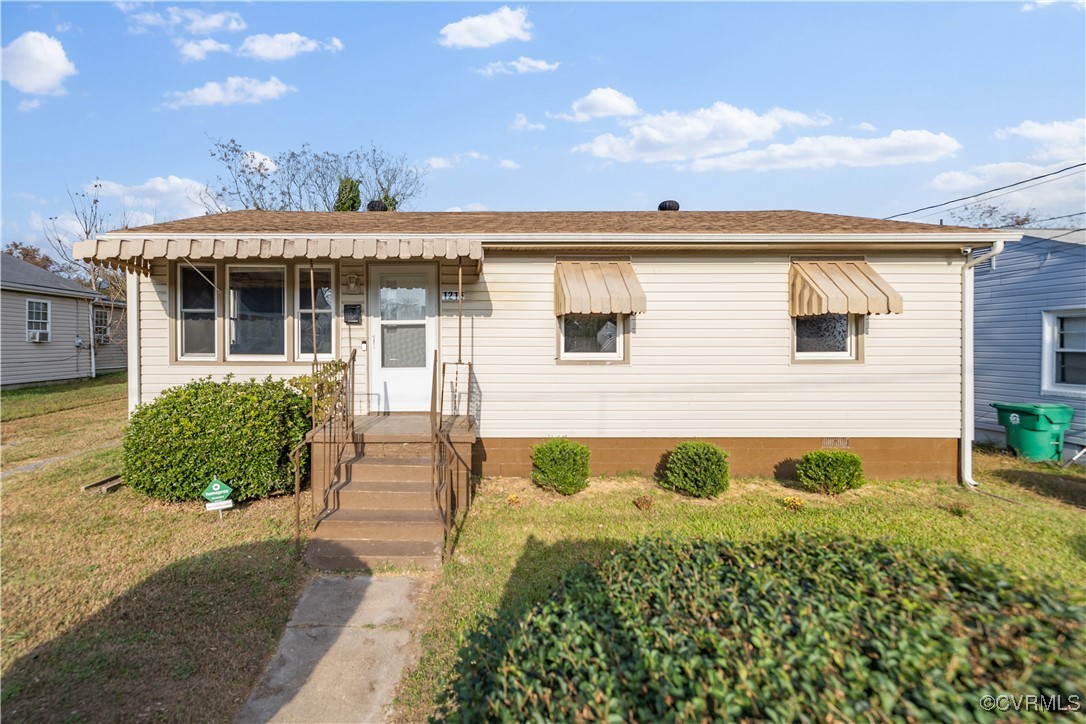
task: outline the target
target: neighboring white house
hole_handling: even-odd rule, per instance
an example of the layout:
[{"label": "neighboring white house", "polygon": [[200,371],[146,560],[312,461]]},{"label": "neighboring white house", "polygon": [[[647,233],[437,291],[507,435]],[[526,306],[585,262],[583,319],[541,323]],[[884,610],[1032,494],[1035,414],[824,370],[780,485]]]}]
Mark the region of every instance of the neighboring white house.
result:
[{"label": "neighboring white house", "polygon": [[1025,229],[1023,239],[995,259],[975,267],[975,322],[976,439],[1005,443],[1004,433],[990,402],[1025,402],[1062,403],[1072,406],[1076,412],[1066,441],[1086,446],[1086,231]]},{"label": "neighboring white house", "polygon": [[128,363],[125,342],[124,304],[114,304],[78,283],[4,253],[0,259],[0,385],[5,387],[86,378],[108,371],[123,370]]},{"label": "neighboring white house", "polygon": [[458,381],[451,366],[444,390],[452,406],[463,406],[470,385],[477,425],[476,470],[486,475],[524,475],[530,470],[530,446],[549,436],[569,436],[591,446],[593,473],[652,469],[665,451],[683,439],[709,439],[728,449],[735,474],[774,474],[811,449],[845,446],[861,455],[870,476],[956,479],[968,394],[963,375],[963,293],[973,282],[963,251],[1018,238],[1018,234],[792,211],[736,212],[338,213],[238,211],[107,233],[76,246],[79,257],[129,270],[130,404],[148,401],[169,388],[203,376],[288,377],[308,372],[314,354],[313,318],[319,359],[344,358],[355,349],[358,414],[430,410],[433,353],[444,363],[472,362],[474,379]]}]

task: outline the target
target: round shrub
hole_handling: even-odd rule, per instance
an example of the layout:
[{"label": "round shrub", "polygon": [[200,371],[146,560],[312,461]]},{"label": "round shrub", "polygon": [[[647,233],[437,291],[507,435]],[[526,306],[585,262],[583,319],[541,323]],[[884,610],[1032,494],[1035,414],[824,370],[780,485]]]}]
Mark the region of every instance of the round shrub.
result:
[{"label": "round shrub", "polygon": [[762,542],[644,539],[595,567],[573,568],[550,597],[520,615],[500,615],[470,637],[462,653],[445,713],[451,721],[790,721],[985,720],[981,697],[991,694],[1081,695],[1086,684],[1085,608],[1078,593],[1011,574],[1001,566],[899,544],[820,535],[789,534]]},{"label": "round shrub", "polygon": [[727,490],[729,483],[729,466],[727,453],[717,446],[704,441],[686,441],[678,444],[668,456],[663,481],[666,487],[695,497],[710,498]]},{"label": "round shrub", "polygon": [[233,488],[232,499],[242,501],[293,488],[293,472],[289,458],[290,449],[302,440],[310,428],[307,397],[270,378],[262,382],[214,382],[206,378],[166,390],[152,402],[137,407],[128,424],[123,440],[124,478],[128,485],[139,492],[167,501],[201,500],[203,491],[215,476]]},{"label": "round shrub", "polygon": [[531,475],[533,482],[542,487],[552,489],[563,495],[571,495],[586,489],[589,472],[590,449],[586,446],[563,438],[552,438],[537,446],[533,446],[531,455],[533,466]]},{"label": "round shrub", "polygon": [[821,450],[806,453],[797,464],[797,477],[804,488],[810,491],[834,495],[862,486],[864,481],[861,459],[856,454],[841,450]]}]

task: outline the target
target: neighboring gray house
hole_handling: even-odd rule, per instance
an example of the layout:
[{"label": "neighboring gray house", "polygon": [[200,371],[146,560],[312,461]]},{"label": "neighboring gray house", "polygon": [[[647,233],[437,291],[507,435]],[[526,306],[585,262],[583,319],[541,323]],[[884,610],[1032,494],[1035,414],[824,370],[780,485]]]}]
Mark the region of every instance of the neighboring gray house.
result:
[{"label": "neighboring gray house", "polygon": [[1071,404],[1076,413],[1066,440],[1074,445],[1086,445],[1086,231],[1024,229],[1022,241],[1008,245],[1006,250],[993,260],[975,267],[975,398],[976,440],[1003,443],[1005,438],[991,402],[1028,402]]},{"label": "neighboring gray house", "polygon": [[102,372],[126,369],[127,364],[124,303],[114,303],[78,283],[4,253],[0,262],[0,384],[4,387],[93,377]]}]

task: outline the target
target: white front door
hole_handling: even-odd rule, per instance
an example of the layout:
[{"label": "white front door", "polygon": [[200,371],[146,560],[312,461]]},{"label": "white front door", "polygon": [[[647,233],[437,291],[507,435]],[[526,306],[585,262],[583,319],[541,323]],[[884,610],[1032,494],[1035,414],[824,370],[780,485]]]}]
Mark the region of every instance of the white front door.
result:
[{"label": "white front door", "polygon": [[385,265],[371,264],[369,279],[369,359],[372,411],[381,413],[416,411],[429,411],[432,385],[433,357],[437,342],[437,298],[436,267],[429,265]]}]

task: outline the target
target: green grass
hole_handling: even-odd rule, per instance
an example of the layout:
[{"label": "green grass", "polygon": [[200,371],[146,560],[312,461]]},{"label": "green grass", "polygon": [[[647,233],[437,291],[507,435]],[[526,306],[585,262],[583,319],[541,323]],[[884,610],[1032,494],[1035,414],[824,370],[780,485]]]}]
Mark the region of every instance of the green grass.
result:
[{"label": "green grass", "polygon": [[27,414],[3,424],[6,470],[18,450],[18,463],[55,460],[29,472],[5,474],[2,484],[3,562],[2,694],[4,721],[230,720],[241,706],[275,648],[309,572],[293,559],[293,502],[290,496],[257,501],[227,512],[222,521],[199,503],[167,504],[142,497],[124,487],[114,494],[80,493],[80,486],[122,471],[120,447],[90,448],[117,442],[126,417],[123,376],[85,383],[86,398],[80,398],[80,384],[16,390]]},{"label": "green grass", "polygon": [[90,380],[19,388],[0,392],[0,421],[7,422],[46,414],[85,407],[126,398],[126,372],[117,372],[102,375]]},{"label": "green grass", "polygon": [[[713,501],[692,500],[661,489],[646,480],[593,480],[586,492],[567,498],[547,493],[520,479],[484,480],[461,536],[453,559],[438,573],[425,606],[430,619],[421,640],[421,660],[401,684],[397,707],[405,720],[424,720],[448,689],[452,668],[467,633],[491,615],[511,616],[546,597],[566,570],[581,562],[598,561],[640,537],[667,532],[681,536],[755,540],[788,531],[831,531],[868,538],[889,538],[937,550],[966,552],[984,560],[1000,562],[1022,575],[1061,580],[1073,585],[1086,580],[1086,527],[1082,524],[1086,498],[1078,505],[1072,491],[1086,492],[1086,474],[1021,463],[1008,456],[978,454],[978,476],[985,490],[1019,502],[1012,503],[965,490],[954,484],[910,481],[876,482],[833,498],[806,492],[767,479],[734,479],[730,490]],[[654,502],[649,510],[640,510],[632,501],[647,494]],[[1015,484],[1014,475],[1030,475],[1031,485]],[[799,510],[790,510],[784,498],[801,499]]]}]

